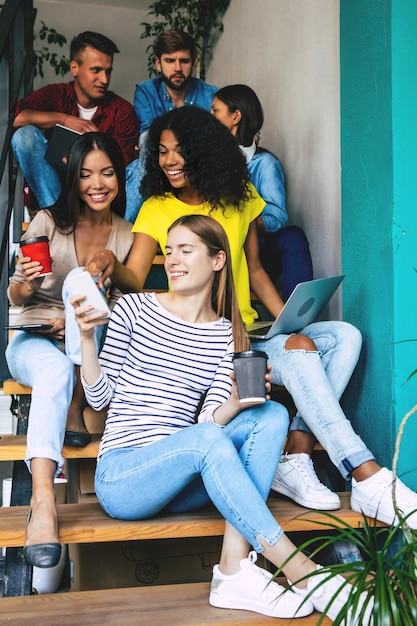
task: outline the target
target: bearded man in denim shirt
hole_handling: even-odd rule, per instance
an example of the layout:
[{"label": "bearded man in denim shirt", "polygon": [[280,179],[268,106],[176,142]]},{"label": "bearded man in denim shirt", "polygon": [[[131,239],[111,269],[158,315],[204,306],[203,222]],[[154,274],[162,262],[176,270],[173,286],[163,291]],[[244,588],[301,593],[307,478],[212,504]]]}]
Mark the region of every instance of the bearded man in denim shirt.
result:
[{"label": "bearded man in denim shirt", "polygon": [[143,200],[139,190],[143,172],[144,161],[143,156],[147,133],[153,120],[174,108],[185,106],[196,106],[210,111],[213,98],[218,88],[192,76],[196,58],[196,48],[194,40],[187,32],[172,30],[161,33],[155,45],[155,64],[159,73],[158,77],[138,83],[135,90],[134,101],[134,108],[140,125],[139,138],[140,157],[127,168],[127,178],[126,185],[127,205],[125,217],[128,221],[134,222]]}]

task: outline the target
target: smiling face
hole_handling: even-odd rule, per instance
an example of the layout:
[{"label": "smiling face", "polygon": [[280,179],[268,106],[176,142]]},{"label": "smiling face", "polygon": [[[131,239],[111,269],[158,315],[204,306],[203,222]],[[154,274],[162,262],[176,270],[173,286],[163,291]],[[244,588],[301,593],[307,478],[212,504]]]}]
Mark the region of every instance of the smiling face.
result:
[{"label": "smiling face", "polygon": [[96,149],[87,154],[82,164],[80,173],[79,190],[80,198],[84,206],[96,211],[110,210],[111,204],[118,194],[119,187],[116,172],[110,159],[106,153],[100,150]]},{"label": "smiling face", "polygon": [[174,133],[169,130],[163,130],[160,137],[159,152],[159,165],[166,176],[171,186],[175,189],[180,189],[188,186],[188,182],[185,176],[184,169],[185,162],[181,153],[181,149]]},{"label": "smiling face", "polygon": [[174,91],[181,91],[186,89],[191,79],[193,67],[193,62],[189,50],[180,50],[174,52],[162,54],[160,58],[156,58],[155,64],[165,84]]},{"label": "smiling face", "polygon": [[96,105],[105,95],[109,86],[113,65],[113,61],[112,57],[95,49],[90,46],[86,46],[79,56],[78,60],[71,60],[70,65],[70,70],[74,78],[74,85],[78,103],[85,108],[91,108]]},{"label": "smiling face", "polygon": [[165,268],[170,284],[171,291],[189,295],[201,293],[203,289],[211,288],[215,273],[224,267],[226,256],[223,250],[217,252],[214,256],[210,256],[207,245],[194,233],[187,226],[177,225],[168,234],[166,246],[166,253]]}]

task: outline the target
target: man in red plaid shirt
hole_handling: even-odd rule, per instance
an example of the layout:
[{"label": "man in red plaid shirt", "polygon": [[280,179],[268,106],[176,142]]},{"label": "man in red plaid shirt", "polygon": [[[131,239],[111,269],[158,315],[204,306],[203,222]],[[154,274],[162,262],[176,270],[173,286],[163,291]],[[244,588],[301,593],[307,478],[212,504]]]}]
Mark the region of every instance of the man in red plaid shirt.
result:
[{"label": "man in red plaid shirt", "polygon": [[98,33],[87,31],[73,38],[70,48],[70,70],[74,80],[68,83],[52,84],[35,91],[17,103],[14,122],[15,131],[12,140],[12,146],[27,182],[36,197],[41,208],[54,204],[61,190],[61,183],[63,168],[57,168],[47,162],[44,158],[50,136],[54,127],[58,124],[81,133],[99,131],[108,133],[116,139],[122,151],[126,166],[133,160],[135,146],[138,140],[138,122],[132,105],[125,99],[108,90],[113,66],[113,55],[119,51],[115,44],[108,38]]}]

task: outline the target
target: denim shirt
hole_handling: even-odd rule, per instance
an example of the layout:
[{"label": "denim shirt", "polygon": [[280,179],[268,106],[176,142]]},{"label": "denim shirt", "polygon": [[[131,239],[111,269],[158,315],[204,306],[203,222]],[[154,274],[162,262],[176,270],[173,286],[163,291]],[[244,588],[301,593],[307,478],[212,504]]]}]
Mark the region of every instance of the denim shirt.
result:
[{"label": "denim shirt", "polygon": [[284,183],[284,173],[280,161],[271,153],[267,151],[257,151],[247,164],[250,180],[259,194],[266,203],[261,215],[263,220],[266,232],[275,232],[288,224],[288,215],[286,209],[286,195]]},{"label": "denim shirt", "polygon": [[[153,120],[174,108],[174,105],[166,89],[165,84],[160,76],[153,79],[144,81],[136,85],[134,100],[134,107],[140,126],[140,135],[148,130]],[[218,91],[218,87],[212,86],[199,79],[192,76],[183,105],[196,106],[204,109],[210,111],[214,95]]]}]

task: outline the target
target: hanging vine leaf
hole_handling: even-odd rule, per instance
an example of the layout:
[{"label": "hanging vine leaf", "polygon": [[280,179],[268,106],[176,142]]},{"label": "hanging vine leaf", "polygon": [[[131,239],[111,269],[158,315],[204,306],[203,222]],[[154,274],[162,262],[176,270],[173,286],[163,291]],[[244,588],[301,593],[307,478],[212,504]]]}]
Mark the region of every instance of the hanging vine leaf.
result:
[{"label": "hanging vine leaf", "polygon": [[[44,65],[49,64],[54,70],[56,75],[65,76],[69,71],[69,60],[65,55],[50,51],[49,47],[44,46],[40,49],[34,48],[34,75],[44,78]],[[65,36],[57,32],[55,28],[50,28],[41,20],[41,26],[38,32],[34,32],[34,42],[37,39],[44,41],[50,45],[62,47],[68,42]]]}]

